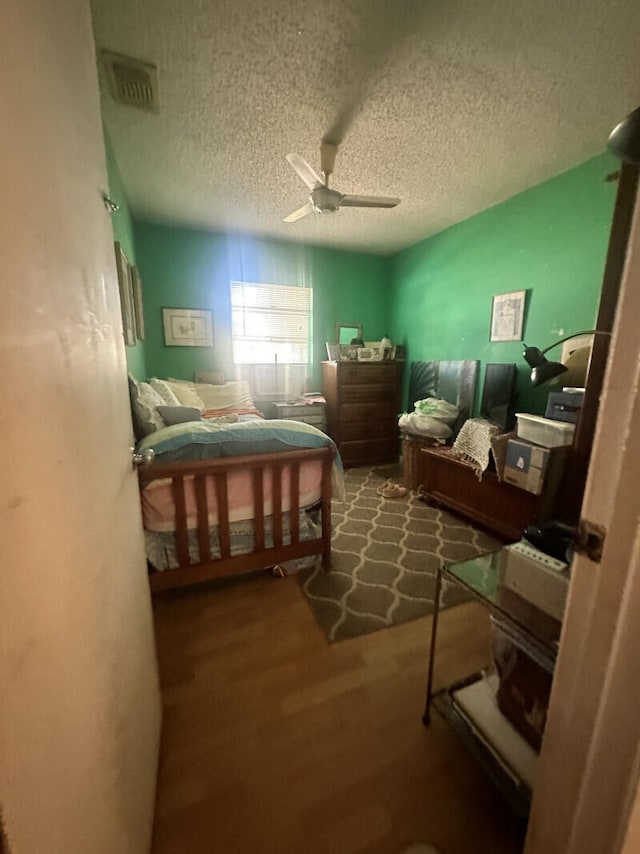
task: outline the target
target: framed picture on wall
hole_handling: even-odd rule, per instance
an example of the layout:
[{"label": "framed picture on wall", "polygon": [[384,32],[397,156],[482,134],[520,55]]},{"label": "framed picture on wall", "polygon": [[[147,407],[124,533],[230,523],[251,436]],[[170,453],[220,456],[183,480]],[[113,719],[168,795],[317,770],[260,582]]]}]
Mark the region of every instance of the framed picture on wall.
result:
[{"label": "framed picture on wall", "polygon": [[131,277],[136,336],[139,340],[144,340],[145,336],[145,330],[143,308],[142,283],[139,272],[137,266],[130,267]]},{"label": "framed picture on wall", "polygon": [[490,341],[494,342],[507,341],[522,341],[526,294],[524,290],[493,296],[492,304],[491,325],[490,332]]},{"label": "framed picture on wall", "polygon": [[211,311],[202,310],[175,308],[163,308],[164,341],[166,346],[184,346],[213,347],[212,320]]},{"label": "framed picture on wall", "polygon": [[121,313],[122,317],[124,342],[128,346],[134,346],[136,342],[135,322],[131,273],[130,267],[126,256],[120,242],[115,242],[115,251],[120,300]]}]

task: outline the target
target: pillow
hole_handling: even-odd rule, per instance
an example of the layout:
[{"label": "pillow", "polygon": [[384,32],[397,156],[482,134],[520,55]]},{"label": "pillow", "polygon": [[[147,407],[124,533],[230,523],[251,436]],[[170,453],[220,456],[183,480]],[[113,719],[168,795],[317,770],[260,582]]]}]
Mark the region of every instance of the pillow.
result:
[{"label": "pillow", "polygon": [[164,405],[162,397],[152,387],[149,383],[138,382],[130,375],[129,382],[131,399],[134,418],[138,432],[145,436],[166,426],[156,407]]},{"label": "pillow", "polygon": [[235,409],[254,409],[255,405],[251,395],[248,382],[243,381],[225,383],[224,385],[216,385],[199,383],[195,384],[195,391],[204,403],[204,408],[208,410]]},{"label": "pillow", "polygon": [[206,406],[198,394],[195,390],[193,383],[187,381],[170,378],[166,382],[173,392],[181,405],[194,406],[202,411]]},{"label": "pillow", "polygon": [[224,385],[225,381],[223,371],[199,371],[195,374],[197,383],[202,383],[214,385]]},{"label": "pillow", "polygon": [[176,424],[202,420],[200,410],[196,407],[176,405],[162,405],[157,407],[158,412],[162,418],[166,426],[171,426]]},{"label": "pillow", "polygon": [[150,383],[152,387],[161,397],[164,403],[168,406],[179,406],[180,402],[176,395],[170,386],[166,381],[156,378],[151,378]]}]

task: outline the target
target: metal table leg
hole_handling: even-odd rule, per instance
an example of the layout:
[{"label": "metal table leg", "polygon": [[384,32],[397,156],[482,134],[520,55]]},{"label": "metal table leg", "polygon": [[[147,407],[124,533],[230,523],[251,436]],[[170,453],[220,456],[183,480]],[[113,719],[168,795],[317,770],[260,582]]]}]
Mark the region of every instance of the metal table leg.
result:
[{"label": "metal table leg", "polygon": [[434,596],[434,609],[432,617],[432,627],[428,671],[426,702],[423,718],[423,722],[425,726],[430,726],[430,710],[433,692],[432,687],[438,619],[440,607],[441,577],[441,568],[439,564],[436,573],[436,580]]}]

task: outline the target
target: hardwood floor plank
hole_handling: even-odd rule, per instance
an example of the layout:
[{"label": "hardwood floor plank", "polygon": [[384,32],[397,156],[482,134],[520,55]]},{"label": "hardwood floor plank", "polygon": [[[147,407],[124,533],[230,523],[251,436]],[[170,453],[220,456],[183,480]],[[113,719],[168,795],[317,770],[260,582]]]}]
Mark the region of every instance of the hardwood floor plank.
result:
[{"label": "hardwood floor plank", "polygon": [[[153,854],[269,854],[273,852],[317,854],[397,854],[413,840],[431,841],[445,854],[516,854],[522,848],[523,830],[482,771],[445,722],[436,715],[428,731],[422,724],[430,624],[429,617],[331,645],[319,629],[295,579],[275,579],[263,574],[158,597],[153,604],[164,704],[164,719]],[[485,611],[471,602],[441,613],[436,678],[440,685],[478,669],[489,661],[490,632]]]}]

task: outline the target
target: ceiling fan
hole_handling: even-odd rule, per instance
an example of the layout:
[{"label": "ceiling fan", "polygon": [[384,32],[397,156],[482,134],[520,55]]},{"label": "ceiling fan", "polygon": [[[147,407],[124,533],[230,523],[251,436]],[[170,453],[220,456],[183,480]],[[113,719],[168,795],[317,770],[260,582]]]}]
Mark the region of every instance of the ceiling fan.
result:
[{"label": "ceiling fan", "polygon": [[304,158],[295,153],[287,154],[285,158],[311,190],[308,202],[305,205],[284,218],[284,222],[294,222],[310,213],[336,213],[341,206],[371,208],[391,208],[396,206],[401,202],[399,198],[376,196],[345,195],[334,189],[329,188],[329,178],[333,171],[338,146],[330,143],[321,143],[321,167],[322,177],[320,177]]}]

